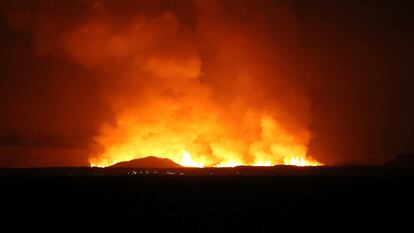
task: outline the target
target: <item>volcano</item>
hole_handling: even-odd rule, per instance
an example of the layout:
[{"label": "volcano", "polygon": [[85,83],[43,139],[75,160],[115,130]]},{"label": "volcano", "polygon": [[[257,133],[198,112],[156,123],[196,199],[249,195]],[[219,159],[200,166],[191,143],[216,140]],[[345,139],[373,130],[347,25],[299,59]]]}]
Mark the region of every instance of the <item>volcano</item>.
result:
[{"label": "volcano", "polygon": [[150,156],[146,157],[117,163],[109,167],[122,168],[178,168],[183,167],[169,159],[158,158],[158,157],[153,156]]}]

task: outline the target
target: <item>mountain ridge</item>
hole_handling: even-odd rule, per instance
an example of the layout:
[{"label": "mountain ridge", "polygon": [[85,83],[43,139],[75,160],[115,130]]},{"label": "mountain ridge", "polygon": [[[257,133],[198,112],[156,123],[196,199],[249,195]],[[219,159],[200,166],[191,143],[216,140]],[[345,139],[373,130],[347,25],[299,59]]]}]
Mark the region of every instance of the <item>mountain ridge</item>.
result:
[{"label": "mountain ridge", "polygon": [[114,164],[109,167],[116,168],[181,168],[182,166],[176,163],[169,159],[156,157],[154,156],[150,156],[146,157],[135,159],[129,161],[125,161]]}]

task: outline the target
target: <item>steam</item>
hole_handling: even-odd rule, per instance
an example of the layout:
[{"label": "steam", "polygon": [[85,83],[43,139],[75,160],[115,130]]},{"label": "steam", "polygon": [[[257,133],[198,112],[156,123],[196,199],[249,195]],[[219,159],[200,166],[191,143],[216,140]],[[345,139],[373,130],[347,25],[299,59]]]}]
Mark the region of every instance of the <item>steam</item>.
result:
[{"label": "steam", "polygon": [[[29,27],[34,36],[34,53],[40,56],[51,56],[66,60],[89,70],[102,88],[102,94],[114,115],[114,121],[102,125],[91,146],[90,162],[94,164],[107,165],[122,161],[152,155],[171,159],[180,163],[183,153],[191,153],[192,159],[206,166],[218,166],[234,163],[238,164],[283,163],[288,158],[294,156],[305,158],[310,137],[309,126],[311,118],[310,105],[305,89],[300,84],[297,70],[300,69],[300,35],[295,17],[287,5],[280,4],[269,9],[265,6],[255,6],[244,0],[233,5],[230,1],[187,1],[180,11],[170,6],[182,4],[172,1],[124,1],[115,8],[113,1],[80,1],[75,3],[52,1],[38,1],[29,13],[23,14],[24,20],[16,14],[6,18],[19,29]],[[68,4],[74,9],[70,16],[60,14]]]}]

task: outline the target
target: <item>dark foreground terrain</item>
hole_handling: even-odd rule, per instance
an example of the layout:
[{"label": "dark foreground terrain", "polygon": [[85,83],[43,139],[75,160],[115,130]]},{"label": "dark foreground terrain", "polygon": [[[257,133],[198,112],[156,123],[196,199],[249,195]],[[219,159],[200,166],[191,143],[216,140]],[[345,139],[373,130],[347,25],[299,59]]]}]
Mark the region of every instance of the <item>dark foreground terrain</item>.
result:
[{"label": "dark foreground terrain", "polygon": [[1,205],[1,227],[13,227],[12,233],[22,229],[60,232],[64,231],[77,232],[97,232],[101,231],[120,232],[286,232],[294,231],[301,232],[312,230],[335,232],[373,232],[385,229],[389,232],[412,232],[414,228],[414,177],[411,169],[400,170],[395,168],[374,167],[310,168],[277,167],[271,168],[197,169],[97,169],[83,168],[61,169],[0,169]]}]

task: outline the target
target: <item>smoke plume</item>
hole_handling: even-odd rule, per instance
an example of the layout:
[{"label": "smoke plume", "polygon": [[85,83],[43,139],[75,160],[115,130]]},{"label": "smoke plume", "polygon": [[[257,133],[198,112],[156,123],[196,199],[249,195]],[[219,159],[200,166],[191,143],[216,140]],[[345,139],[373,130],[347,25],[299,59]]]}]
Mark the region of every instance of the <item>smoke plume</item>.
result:
[{"label": "smoke plume", "polygon": [[311,118],[310,103],[306,89],[300,82],[301,52],[301,37],[297,19],[286,2],[254,4],[250,1],[189,1],[122,1],[118,2],[101,0],[79,1],[44,1],[3,3],[4,16],[11,27],[32,34],[34,56],[42,58],[52,57],[80,67],[88,73],[87,77],[81,77],[99,85],[99,95],[113,116],[98,125],[88,143],[90,164],[105,166],[117,162],[152,155],[171,159],[184,165],[221,166],[244,164],[265,165],[287,163],[293,159],[307,159],[307,148],[311,135],[309,128]]}]

